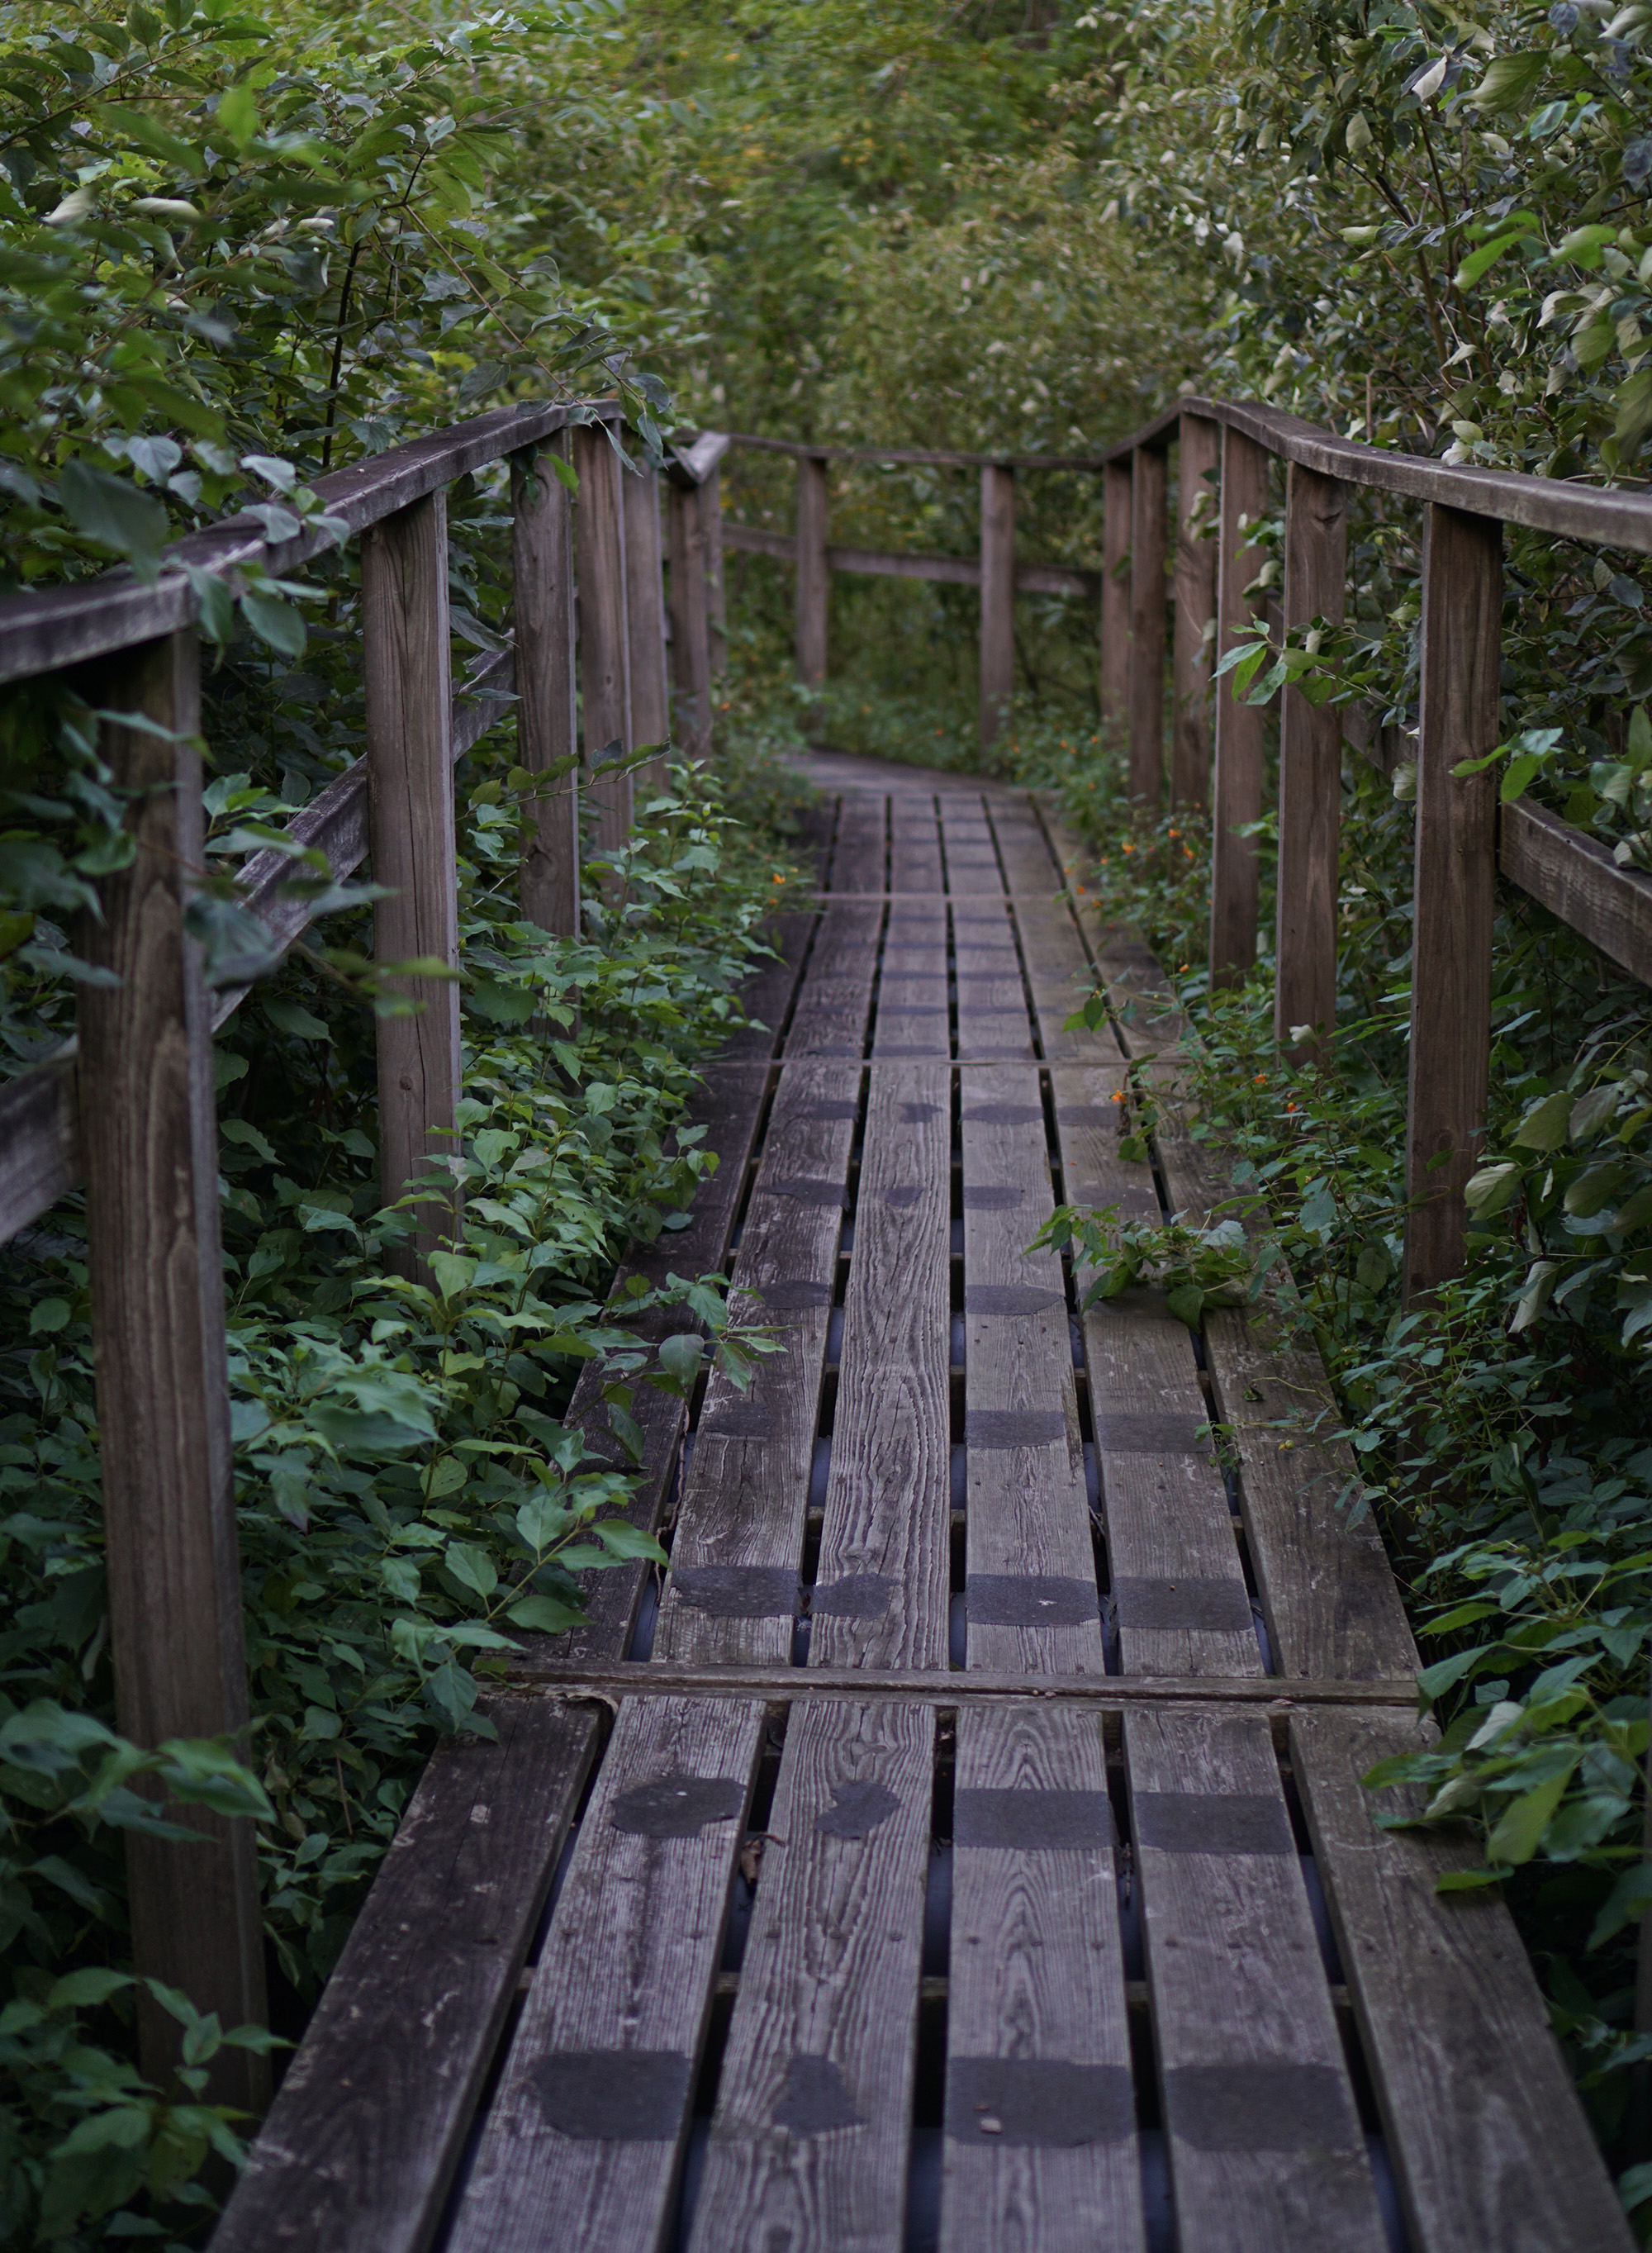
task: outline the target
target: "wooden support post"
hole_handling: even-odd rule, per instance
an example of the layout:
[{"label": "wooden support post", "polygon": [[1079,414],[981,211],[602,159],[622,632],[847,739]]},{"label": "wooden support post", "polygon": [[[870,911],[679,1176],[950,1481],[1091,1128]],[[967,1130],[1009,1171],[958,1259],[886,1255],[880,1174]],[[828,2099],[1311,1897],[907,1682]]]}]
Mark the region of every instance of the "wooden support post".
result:
[{"label": "wooden support post", "polygon": [[1204,631],[1216,615],[1217,547],[1210,534],[1220,426],[1206,418],[1183,414],[1179,423],[1179,519],[1175,560],[1171,781],[1171,805],[1202,809],[1208,801],[1210,737],[1209,707],[1210,662]]},{"label": "wooden support post", "polygon": [[1496,777],[1492,770],[1461,778],[1452,774],[1454,764],[1486,757],[1499,741],[1502,588],[1502,526],[1431,503],[1425,519],[1406,1190],[1413,1203],[1406,1228],[1405,1287],[1410,1302],[1462,1271],[1467,1216],[1462,1192],[1477,1161],[1487,1099],[1496,864]]},{"label": "wooden support post", "polygon": [[673,481],[667,491],[671,578],[672,681],[680,702],[679,734],[687,757],[705,758],[710,748],[711,675],[705,548],[697,486]]},{"label": "wooden support post", "polygon": [[709,674],[715,681],[727,668],[726,600],[720,467],[714,464],[696,489],[701,532],[705,563]]},{"label": "wooden support post", "polygon": [[[371,851],[374,881],[391,889],[374,907],[374,948],[380,963],[424,958],[457,966],[456,836],[450,743],[451,693],[445,492],[437,492],[395,513],[364,532],[360,549]],[[460,991],[455,980],[411,978],[392,981],[391,989],[421,1004],[416,1015],[377,1018],[380,1170],[384,1202],[391,1204],[457,1154],[454,1124],[460,1088]],[[457,1215],[451,1194],[431,1195],[421,1204],[415,1236],[392,1259],[398,1273],[428,1281],[425,1258],[454,1227]]]},{"label": "wooden support post", "polygon": [[798,677],[805,686],[817,690],[826,682],[828,657],[829,572],[826,559],[827,508],[827,464],[823,457],[798,457],[796,528],[797,557],[795,656]]},{"label": "wooden support post", "polygon": [[[577,937],[580,923],[579,814],[575,615],[571,495],[542,458],[531,485],[524,464],[512,467],[515,674],[518,757],[530,774],[547,774],[568,761],[575,762],[533,803],[533,835],[521,861],[518,890],[524,916],[552,936]],[[543,450],[568,460],[568,433],[561,432]]]},{"label": "wooden support post", "polygon": [[[1287,687],[1282,694],[1279,763],[1275,1036],[1281,1047],[1298,1059],[1328,1055],[1335,1028],[1342,721],[1336,707],[1311,705],[1298,691]],[[1336,624],[1343,615],[1346,581],[1348,487],[1341,482],[1293,463],[1288,476],[1283,617],[1287,629],[1300,628],[1317,617]],[[1298,1041],[1292,1029],[1314,1027]]]},{"label": "wooden support post", "polygon": [[[1264,708],[1234,701],[1231,680],[1225,678],[1216,684],[1209,968],[1212,988],[1238,987],[1256,960],[1260,866],[1255,838],[1234,834],[1260,818],[1264,773]],[[1237,645],[1258,608],[1243,592],[1261,568],[1263,555],[1250,536],[1268,507],[1269,456],[1261,446],[1230,427],[1223,429],[1218,570],[1218,661]]]},{"label": "wooden support post", "polygon": [[600,425],[575,426],[572,457],[580,479],[575,513],[580,673],[583,707],[584,788],[596,813],[594,844],[598,854],[624,848],[631,827],[631,784],[629,776],[601,771],[605,761],[622,759],[632,746],[624,520],[620,480],[624,474],[608,436]]},{"label": "wooden support post", "polygon": [[[80,1094],[116,1722],[123,1733],[146,1749],[176,1737],[243,1737],[247,1701],[226,1361],[211,1003],[184,919],[192,875],[203,860],[198,654],[192,632],[143,645],[109,667],[98,701],[176,732],[173,740],[105,722],[101,749],[118,787],[142,792],[130,817],[136,857],[102,884],[103,920],[82,925],[82,950],[121,984],[79,987]],[[130,1920],[136,1971],[178,1988],[227,2027],[266,2019],[259,1885],[253,1825],[195,1806],[168,1810],[206,1844],[127,1837]],[[142,1991],[137,2003],[141,2070],[164,2089],[180,2059],[181,2026]],[[263,2060],[226,2049],[213,2061],[207,2100],[262,2110],[269,2089]]]},{"label": "wooden support post", "polygon": [[632,740],[638,748],[657,743],[663,748],[638,778],[646,797],[665,788],[670,723],[658,473],[645,465],[638,474],[622,477]]},{"label": "wooden support post", "polygon": [[1104,729],[1111,733],[1115,749],[1121,746],[1129,719],[1131,663],[1130,624],[1131,596],[1129,568],[1133,482],[1129,463],[1112,462],[1104,466],[1104,557],[1101,602],[1101,715]]},{"label": "wooden support post", "polygon": [[979,740],[982,755],[988,753],[1005,720],[1014,687],[1014,474],[1009,467],[988,464],[981,471],[980,535]]},{"label": "wooden support post", "polygon": [[1137,446],[1133,456],[1130,696],[1129,701],[1129,795],[1134,808],[1150,819],[1157,816],[1162,799],[1165,679],[1168,463],[1164,449]]}]

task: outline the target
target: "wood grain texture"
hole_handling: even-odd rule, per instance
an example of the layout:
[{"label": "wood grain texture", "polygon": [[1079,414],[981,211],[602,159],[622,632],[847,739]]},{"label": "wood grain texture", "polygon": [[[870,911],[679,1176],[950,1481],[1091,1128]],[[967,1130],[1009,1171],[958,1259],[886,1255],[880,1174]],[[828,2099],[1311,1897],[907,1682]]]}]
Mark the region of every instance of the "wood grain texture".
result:
[{"label": "wood grain texture", "polygon": [[1128,460],[1109,465],[1104,472],[1104,561],[1100,603],[1101,668],[1101,713],[1104,728],[1112,730],[1122,746],[1130,721],[1132,477]]},{"label": "wood grain texture", "polygon": [[1129,723],[1129,792],[1133,806],[1155,816],[1163,796],[1166,661],[1168,457],[1162,447],[1137,447],[1132,457],[1131,661]]},{"label": "wood grain texture", "polygon": [[1385,2253],[1387,2243],[1267,1726],[1260,1716],[1132,1711],[1125,1719],[1125,1745],[1149,1986],[1180,2243],[1204,2253]]},{"label": "wood grain texture", "polygon": [[880,903],[828,904],[816,930],[805,981],[799,994],[786,1038],[785,1053],[789,1058],[814,1055],[860,1058],[864,1052],[866,1029],[877,966],[877,945],[884,914]]},{"label": "wood grain texture", "polygon": [[583,733],[584,791],[595,816],[593,841],[598,853],[621,849],[629,841],[631,821],[631,778],[602,769],[628,753],[635,742],[631,721],[624,510],[620,487],[623,472],[606,434],[596,428],[580,428],[572,432],[572,459],[580,481],[575,518],[579,622],[579,658]]},{"label": "wood grain texture", "polygon": [[[227,1737],[245,1743],[247,1691],[230,1438],[210,1010],[197,943],[185,932],[190,872],[203,861],[198,648],[192,632],[182,632],[110,665],[94,699],[104,709],[142,716],[157,732],[103,722],[99,747],[117,789],[131,792],[135,859],[101,883],[101,917],[81,918],[79,949],[119,983],[79,985],[80,1097],[116,1725],[145,1748],[173,1738]],[[251,1823],[181,1806],[170,1814],[208,1843],[205,1847],[128,1834],[126,1856],[134,1957],[137,1971],[180,1987],[228,2026],[266,2019],[256,1847]],[[210,2101],[261,2110],[268,2096],[268,2068],[247,2053],[223,2052],[213,2064]],[[164,2086],[179,2058],[182,2028],[147,1997],[138,2006],[140,2061],[144,2075]]]},{"label": "wood grain texture", "polygon": [[794,1703],[691,2237],[694,2253],[901,2253],[903,2229],[922,1928],[931,1806],[932,1714],[891,1704],[821,1705]]},{"label": "wood grain texture", "polygon": [[797,575],[795,602],[795,659],[798,677],[807,687],[819,688],[826,680],[828,659],[829,575],[826,555],[828,513],[826,464],[821,457],[799,457],[796,509]]},{"label": "wood grain texture", "polygon": [[1431,506],[1425,521],[1406,1159],[1405,1295],[1412,1302],[1461,1271],[1467,1259],[1467,1182],[1479,1161],[1485,1120],[1489,1061],[1493,929],[1496,910],[1496,777],[1494,769],[1460,778],[1451,771],[1460,762],[1485,758],[1499,743],[1502,568],[1501,527],[1452,511]]},{"label": "wood grain texture", "polygon": [[[656,2247],[665,2241],[725,1927],[729,1894],[763,1737],[763,1707],[758,1701],[644,1700],[622,1706],[448,2243],[452,2253],[534,2253],[549,2245]],[[672,1831],[642,1795],[668,1795],[690,1779],[720,1786]]]},{"label": "wood grain texture", "polygon": [[946,910],[943,900],[932,897],[920,902],[893,900],[885,928],[872,1051],[875,1061],[950,1060],[951,1049]]},{"label": "wood grain texture", "polygon": [[872,1072],[847,1301],[830,1470],[817,1576],[810,1664],[944,1666],[947,1650],[949,1491],[948,1272],[951,1075],[945,1064],[880,1067]]},{"label": "wood grain texture", "polygon": [[668,492],[672,682],[678,706],[677,734],[688,757],[706,757],[710,746],[710,650],[707,595],[705,544],[696,492],[673,485]]},{"label": "wood grain texture", "polygon": [[1293,1714],[1291,1724],[1292,1759],[1376,2091],[1412,2245],[1420,2253],[1624,2253],[1634,2241],[1552,2032],[1547,2007],[1507,1908],[1494,1893],[1437,1894],[1436,1879],[1479,1862],[1471,1841],[1446,1832],[1378,1830],[1376,1812],[1419,1810],[1425,1795],[1410,1789],[1367,1794],[1359,1780],[1378,1760],[1418,1747],[1416,1722],[1398,1714]]},{"label": "wood grain texture", "polygon": [[1068,1023],[1096,990],[1092,969],[1070,908],[1065,902],[1029,899],[1023,896],[1015,901],[1014,914],[1042,1056],[1052,1061],[1118,1063],[1122,1053],[1109,1023],[1092,1028]]},{"label": "wood grain texture", "polygon": [[[1275,1038],[1297,1059],[1324,1052],[1334,1033],[1336,993],[1337,906],[1342,758],[1340,715],[1328,705],[1315,708],[1293,687],[1282,694],[1279,765]],[[1317,617],[1339,624],[1343,614],[1347,575],[1348,487],[1293,464],[1287,497],[1284,606],[1286,627],[1300,630]],[[1293,1027],[1315,1028],[1298,1041]]]},{"label": "wood grain texture", "polygon": [[746,1213],[735,1273],[736,1318],[770,1326],[784,1344],[784,1355],[762,1361],[744,1393],[715,1371],[708,1381],[683,1489],[654,1646],[655,1657],[681,1662],[765,1659],[778,1666],[790,1661],[794,1603],[763,1611],[740,1608],[760,1600],[721,1576],[757,1572],[796,1584],[800,1575],[805,1517],[842,1220],[849,1201],[849,1166],[860,1091],[861,1069],[853,1064],[800,1061],[785,1064],[767,1126],[763,1158]]},{"label": "wood grain texture", "polygon": [[977,1063],[1033,1061],[1032,1029],[1014,926],[1002,896],[955,904],[952,912],[959,1059]]},{"label": "wood grain texture", "polygon": [[[1264,774],[1264,708],[1236,701],[1231,680],[1217,682],[1215,701],[1209,970],[1213,987],[1237,986],[1256,959],[1259,890],[1257,841],[1235,833],[1260,818]],[[1230,428],[1223,430],[1218,547],[1218,662],[1245,638],[1257,606],[1244,592],[1261,568],[1262,555],[1251,535],[1268,508],[1269,459],[1262,447]]]},{"label": "wood grain texture", "polygon": [[945,797],[938,801],[947,875],[947,889],[955,899],[989,900],[996,906],[1003,902],[1004,888],[993,840],[979,798],[972,794]]},{"label": "wood grain texture", "polygon": [[[972,2084],[991,2090],[974,2061],[1048,2069],[1025,2077],[1031,2090],[1070,2087],[1070,2068],[1089,2068],[1104,2086],[1132,2070],[1112,1848],[1104,1844],[1047,1850],[972,1845],[954,1840],[947,2033],[951,2083],[939,2235],[942,2253],[1142,2253],[1146,2244],[1138,2145],[1131,2118],[1127,2133],[1038,2142],[1037,2095],[1030,2096],[1031,2120],[979,2111]],[[1027,1713],[965,1711],[958,1719],[957,1792],[1087,1794],[1092,1804],[1107,1792],[1101,1732],[1089,1717],[1042,1710]]]},{"label": "wood grain texture", "polygon": [[701,536],[705,557],[708,665],[713,681],[721,677],[727,667],[726,589],[724,571],[723,522],[720,471],[714,463],[698,487],[698,510]]},{"label": "wood grain texture", "polygon": [[[374,880],[390,891],[373,906],[373,951],[379,962],[431,959],[458,967],[454,793],[449,753],[451,699],[445,493],[436,493],[376,525],[361,543],[361,592],[371,847]],[[412,978],[389,980],[389,990],[418,1003],[417,1015],[376,1018],[381,1191],[387,1205],[441,1170],[457,1149],[453,1129],[460,1087],[460,1008],[457,980]],[[455,1210],[450,1184],[424,1193],[413,1210],[411,1238],[389,1254],[392,1266],[412,1280],[428,1280],[423,1258],[454,1227]]]},{"label": "wood grain texture", "polygon": [[1014,691],[1015,657],[1014,636],[1015,489],[1014,471],[993,464],[980,471],[979,743],[983,755],[988,752],[1004,722]]},{"label": "wood grain texture", "polygon": [[1202,809],[1209,799],[1210,754],[1210,649],[1205,631],[1216,617],[1218,542],[1213,536],[1221,429],[1207,418],[1183,415],[1179,426],[1178,520],[1174,582],[1173,707],[1171,804]]},{"label": "wood grain texture", "polygon": [[[575,647],[575,600],[570,494],[547,464],[539,468],[531,486],[519,467],[512,467],[512,497],[518,758],[528,773],[547,777],[532,806],[532,835],[524,852],[518,882],[523,915],[552,935],[573,937],[580,931],[580,830]],[[563,435],[553,450],[566,462],[568,439]]]},{"label": "wood grain texture", "polygon": [[498,1740],[444,1739],[432,1754],[310,2023],[212,2243],[222,2253],[422,2253],[433,2238],[597,1741],[596,1718],[525,1695],[485,1698]]},{"label": "wood grain texture", "polygon": [[7,1242],[52,1208],[80,1179],[82,1166],[79,1132],[78,1043],[69,1043],[40,1064],[0,1085],[0,1243]]},{"label": "wood grain texture", "polygon": [[936,812],[932,801],[918,800],[914,804],[891,801],[889,846],[889,887],[892,893],[909,891],[940,894],[944,885]]},{"label": "wood grain texture", "polygon": [[[1027,1249],[1053,1210],[1042,1097],[1037,1072],[1010,1066],[973,1072],[962,1091],[969,1608],[967,1655],[970,1666],[1041,1673],[1099,1672],[1103,1663],[1095,1565],[1062,1266],[1058,1253]],[[1049,1613],[1049,1622],[1008,1622],[1000,1615],[1022,1607],[976,1601],[977,1576],[992,1582],[1060,1581],[1062,1588],[1025,1589],[1029,1621]]]},{"label": "wood grain texture", "polygon": [[1652,875],[1617,864],[1608,846],[1565,823],[1545,808],[1523,799],[1499,809],[1499,865],[1501,873],[1640,980],[1652,985]]},{"label": "wood grain texture", "polygon": [[655,795],[666,786],[666,745],[671,734],[662,546],[658,473],[645,465],[621,478],[625,537],[626,608],[632,739],[634,746],[661,745],[659,754],[635,778],[635,788]]}]

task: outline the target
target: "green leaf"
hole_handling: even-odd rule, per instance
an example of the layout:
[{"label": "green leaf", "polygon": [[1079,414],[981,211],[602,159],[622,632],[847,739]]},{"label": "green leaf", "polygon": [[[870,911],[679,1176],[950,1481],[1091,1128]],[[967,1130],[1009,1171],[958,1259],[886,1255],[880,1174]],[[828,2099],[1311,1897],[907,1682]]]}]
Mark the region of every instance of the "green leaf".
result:
[{"label": "green leaf", "polygon": [[1205,1294],[1198,1285],[1190,1282],[1179,1285],[1167,1291],[1165,1302],[1170,1313],[1191,1329],[1195,1330],[1200,1327],[1205,1303]]},{"label": "green leaf", "polygon": [[38,1301],[30,1315],[29,1329],[31,1336],[53,1335],[62,1330],[71,1319],[72,1309],[68,1302],[60,1298],[50,1297]]},{"label": "green leaf", "polygon": [[331,1042],[332,1036],[327,1026],[298,1003],[282,997],[264,996],[261,1004],[265,1015],[277,1029],[297,1037]]},{"label": "green leaf", "polygon": [[438,1250],[428,1255],[428,1263],[440,1294],[445,1301],[458,1297],[468,1292],[474,1281],[479,1264],[477,1259]]},{"label": "green leaf", "polygon": [[241,593],[240,606],[244,617],[256,636],[278,654],[295,660],[303,654],[307,639],[304,621],[295,607],[280,596],[249,587]]},{"label": "green leaf", "polygon": [[129,483],[74,458],[64,465],[58,480],[59,500],[73,525],[83,535],[127,560],[141,580],[152,581],[157,574],[159,552],[169,533],[167,513],[162,503]]},{"label": "green leaf", "polygon": [[1545,1097],[1525,1113],[1512,1139],[1515,1146],[1548,1152],[1558,1149],[1566,1140],[1574,1099],[1572,1095],[1562,1089]]},{"label": "green leaf", "polygon": [[46,1997],[46,2008],[52,2010],[96,2006],[136,1983],[132,1976],[107,1968],[92,1966],[78,1970],[55,1981]]},{"label": "green leaf", "polygon": [[498,1572],[486,1552],[472,1545],[454,1541],[448,1544],[443,1560],[452,1576],[484,1600],[491,1596],[498,1586]]},{"label": "green leaf", "polygon": [[1530,1860],[1537,1850],[1566,1790],[1574,1769],[1571,1764],[1512,1802],[1492,1831],[1487,1845],[1488,1859],[1517,1866]]},{"label": "green leaf", "polygon": [[585,1615],[581,1608],[562,1599],[532,1594],[507,1608],[506,1616],[512,1624],[527,1630],[553,1634],[563,1632],[583,1623]]},{"label": "green leaf", "polygon": [[641,1559],[663,1564],[667,1561],[666,1554],[652,1533],[621,1517],[596,1520],[589,1531],[614,1560]]},{"label": "green leaf", "polygon": [[1481,1650],[1472,1650],[1454,1654],[1419,1671],[1417,1678],[1419,1695],[1426,1706],[1435,1702],[1443,1691],[1462,1679],[1487,1654]]},{"label": "green leaf", "polygon": [[1496,57],[1488,67],[1481,81],[1467,96],[1468,102],[1488,115],[1520,105],[1535,88],[1547,68],[1548,56],[1542,51],[1529,51],[1525,52]]}]

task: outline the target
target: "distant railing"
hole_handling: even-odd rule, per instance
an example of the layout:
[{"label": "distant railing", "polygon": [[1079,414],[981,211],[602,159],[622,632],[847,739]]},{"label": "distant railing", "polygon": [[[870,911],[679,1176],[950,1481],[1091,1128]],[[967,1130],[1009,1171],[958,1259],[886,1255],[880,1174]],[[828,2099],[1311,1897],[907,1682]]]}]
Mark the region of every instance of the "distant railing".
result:
[{"label": "distant railing", "polygon": [[[197,593],[184,565],[229,578],[248,564],[289,574],[329,544],[320,534],[271,544],[240,519],[174,544],[150,585],[121,573],[0,603],[0,683],[68,672],[99,707],[150,724],[102,723],[101,756],[134,802],[135,861],[101,883],[102,916],[78,943],[118,984],[80,986],[77,1039],[0,1088],[0,1243],[15,1236],[84,1178],[117,1724],[136,1743],[243,1733],[247,1711],[227,1376],[213,1036],[247,990],[210,993],[184,917],[203,861]],[[678,690],[677,742],[704,750],[723,634],[715,436],[673,454],[666,478],[671,603],[669,666],[658,473],[623,473],[606,429],[620,413],[614,401],[501,409],[319,480],[318,498],[359,541],[366,754],[293,819],[289,833],[344,878],[372,854],[379,960],[458,963],[454,766],[507,707],[515,712],[519,764],[546,778],[519,875],[523,914],[553,935],[576,933],[580,914],[579,702],[598,848],[623,846],[632,827],[631,771],[602,753],[666,742]],[[231,2026],[265,2018],[261,1905],[250,1825],[192,1808],[184,1818],[220,1848],[206,1854],[132,1833],[128,1855],[135,1962]],[[461,1086],[458,987],[431,977],[395,980],[421,1009],[377,1020],[381,1189],[386,1203],[401,1199],[450,1148]],[[451,682],[445,498],[454,479],[508,457],[512,465],[515,626],[507,645]],[[282,889],[293,862],[273,849],[246,863],[241,890],[278,955],[303,929],[307,909]],[[260,2109],[262,2061],[227,2048],[214,2063],[214,2096]],[[165,2083],[181,2029],[156,2007],[139,2024],[144,2072]],[[446,1209],[394,1257],[418,1275]],[[578,471],[578,502],[551,471],[533,466],[554,454]]]}]

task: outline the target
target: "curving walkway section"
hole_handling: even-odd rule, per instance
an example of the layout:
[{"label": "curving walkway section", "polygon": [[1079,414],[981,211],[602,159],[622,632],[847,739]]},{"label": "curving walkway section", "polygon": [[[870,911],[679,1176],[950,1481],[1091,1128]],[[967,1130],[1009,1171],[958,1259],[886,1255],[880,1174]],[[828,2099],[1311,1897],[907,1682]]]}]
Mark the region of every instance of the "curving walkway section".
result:
[{"label": "curving walkway section", "polygon": [[[434,1760],[214,2243],[222,2253],[291,2246],[310,2252],[918,2253],[1560,2253],[1630,2245],[1512,1924],[1495,1901],[1433,1893],[1460,1847],[1377,1824],[1358,1777],[1414,1739],[1415,1650],[1380,1543],[1336,1514],[1349,1465],[1281,1433],[1281,1418],[1324,1396],[1323,1372],[1247,1315],[1219,1315],[1197,1341],[1148,1292],[1081,1317],[1061,1261],[1027,1248],[1057,1200],[1107,1203],[1148,1216],[1207,1204],[1218,1191],[1167,1099],[1154,1164],[1120,1153],[1126,1060],[1172,1092],[1175,1027],[1154,1008],[1154,966],[1118,934],[1088,926],[1063,882],[1070,849],[1024,792],[828,757],[821,896],[787,925],[751,1031],[708,1078],[704,1112],[724,1162],[687,1231],[637,1261],[641,1273],[732,1265],[742,1307],[785,1338],[744,1394],[714,1375],[692,1412],[651,1395],[638,1518],[668,1527],[670,1571],[596,1580],[589,1626],[536,1650],[491,1705],[500,1742],[449,1746]],[[1116,1011],[1105,1031],[1069,1032],[1065,1021],[1099,974]],[[596,1454],[609,1447],[595,1390],[575,1401]],[[1210,1422],[1229,1427],[1235,1471],[1213,1456]]]}]

